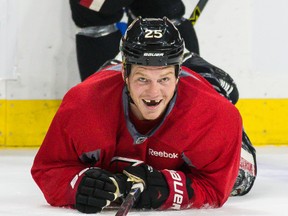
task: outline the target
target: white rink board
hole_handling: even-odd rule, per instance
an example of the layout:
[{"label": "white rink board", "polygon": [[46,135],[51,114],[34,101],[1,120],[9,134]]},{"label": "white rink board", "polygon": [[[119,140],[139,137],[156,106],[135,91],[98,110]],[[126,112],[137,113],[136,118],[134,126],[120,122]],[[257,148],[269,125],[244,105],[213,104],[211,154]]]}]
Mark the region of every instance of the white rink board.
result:
[{"label": "white rink board", "polygon": [[[247,196],[230,198],[222,208],[216,209],[197,209],[177,211],[131,211],[127,216],[146,216],[150,215],[157,216],[170,216],[174,215],[181,216],[201,216],[205,215],[222,216],[229,216],[233,215],[237,216],[244,215],[263,216],[268,215],[287,216],[288,208],[288,147],[257,147],[258,171],[258,176],[254,186],[250,193]],[[29,150],[15,150],[11,151],[7,150],[1,150],[0,155],[0,216],[38,216],[42,215],[49,216],[66,216],[87,215],[81,213],[76,210],[48,206],[42,194],[32,179],[30,171],[34,156],[36,152]],[[98,216],[104,215],[109,216],[115,215],[116,210],[106,210]]]}]

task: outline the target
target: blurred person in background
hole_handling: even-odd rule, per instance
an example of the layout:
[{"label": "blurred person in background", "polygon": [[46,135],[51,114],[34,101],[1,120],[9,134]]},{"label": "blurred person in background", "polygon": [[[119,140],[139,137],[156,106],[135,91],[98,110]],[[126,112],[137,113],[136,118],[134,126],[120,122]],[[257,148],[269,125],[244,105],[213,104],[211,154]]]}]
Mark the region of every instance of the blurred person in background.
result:
[{"label": "blurred person in background", "polygon": [[119,51],[119,43],[122,35],[120,30],[123,30],[123,23],[120,22],[123,17],[124,13],[126,13],[129,24],[136,17],[140,16],[144,18],[147,17],[161,18],[165,16],[172,20],[172,21],[177,27],[184,39],[186,48],[190,51],[199,54],[199,49],[198,40],[193,26],[189,20],[183,17],[185,13],[185,6],[181,0],[126,0],[105,0],[101,1],[97,0],[70,0],[70,6],[73,20],[76,26],[80,28],[80,30],[76,35],[76,46],[77,58],[80,75],[82,81],[95,72],[108,60],[113,59]]}]

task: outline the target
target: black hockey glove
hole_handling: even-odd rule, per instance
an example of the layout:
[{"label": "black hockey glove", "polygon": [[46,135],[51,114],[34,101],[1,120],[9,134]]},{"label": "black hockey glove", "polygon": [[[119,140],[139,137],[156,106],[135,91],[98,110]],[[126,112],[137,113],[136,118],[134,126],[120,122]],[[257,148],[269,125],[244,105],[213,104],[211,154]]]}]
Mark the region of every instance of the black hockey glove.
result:
[{"label": "black hockey glove", "polygon": [[117,198],[124,194],[126,190],[126,183],[127,177],[122,174],[112,174],[107,171],[103,170],[99,168],[91,168],[85,172],[83,177],[78,187],[76,195],[76,201],[75,208],[81,212],[86,213],[95,213],[99,212]]},{"label": "black hockey glove", "polygon": [[135,202],[134,207],[140,209],[142,208],[149,209],[153,208],[154,209],[158,208],[165,202],[169,195],[169,189],[167,183],[163,174],[159,171],[145,164],[142,164],[138,166],[130,166],[125,168],[123,172],[128,177],[128,181],[140,182],[139,181],[139,179],[143,181],[145,189],[144,190],[140,196],[140,198]]}]

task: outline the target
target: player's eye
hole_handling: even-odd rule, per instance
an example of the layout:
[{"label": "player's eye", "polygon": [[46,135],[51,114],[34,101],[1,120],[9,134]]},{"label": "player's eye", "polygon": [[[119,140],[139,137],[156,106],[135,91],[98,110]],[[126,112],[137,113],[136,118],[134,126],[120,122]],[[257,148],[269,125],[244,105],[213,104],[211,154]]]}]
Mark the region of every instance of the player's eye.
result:
[{"label": "player's eye", "polygon": [[168,77],[163,77],[165,78],[161,78],[159,81],[160,83],[164,83],[169,81],[171,79]]},{"label": "player's eye", "polygon": [[143,77],[139,77],[138,80],[138,81],[143,82],[147,82],[147,79]]}]

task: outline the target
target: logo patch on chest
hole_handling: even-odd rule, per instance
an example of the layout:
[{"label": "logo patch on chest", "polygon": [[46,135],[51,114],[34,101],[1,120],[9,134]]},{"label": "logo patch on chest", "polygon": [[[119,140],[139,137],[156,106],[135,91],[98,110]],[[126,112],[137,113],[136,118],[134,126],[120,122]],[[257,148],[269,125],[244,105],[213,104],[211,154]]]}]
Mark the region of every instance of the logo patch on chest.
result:
[{"label": "logo patch on chest", "polygon": [[148,149],[148,154],[151,156],[165,158],[173,159],[177,159],[179,158],[179,154],[177,153],[169,153],[165,151],[158,151],[154,150],[151,148]]}]

